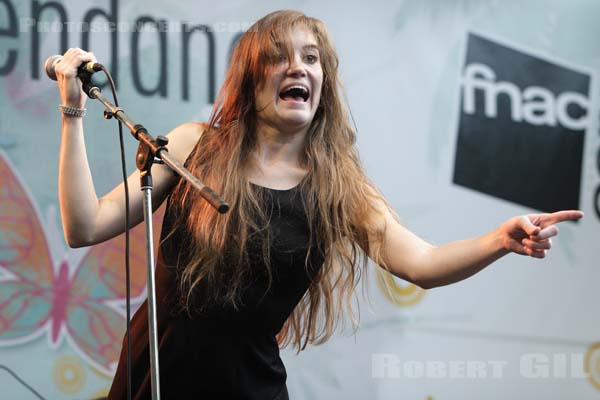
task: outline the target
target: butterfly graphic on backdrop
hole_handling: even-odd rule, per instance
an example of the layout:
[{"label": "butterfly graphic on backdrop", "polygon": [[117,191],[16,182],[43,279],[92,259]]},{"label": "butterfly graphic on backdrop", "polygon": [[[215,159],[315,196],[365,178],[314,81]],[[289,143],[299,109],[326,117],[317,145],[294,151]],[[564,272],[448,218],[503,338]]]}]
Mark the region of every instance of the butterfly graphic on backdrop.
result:
[{"label": "butterfly graphic on backdrop", "polygon": [[[103,243],[89,247],[80,252],[62,253],[57,263],[53,258],[49,244],[50,235],[46,231],[39,212],[27,190],[4,154],[0,150],[0,346],[10,346],[23,344],[46,334],[50,345],[54,349],[64,338],[76,352],[93,366],[109,375],[113,374],[118,360],[125,327],[125,271],[124,260],[125,236],[121,235]],[[146,268],[144,224],[140,224],[131,231],[131,287],[132,303],[141,303],[146,295]],[[161,210],[154,214],[154,236],[156,249],[162,214]],[[78,254],[76,262],[71,262],[70,258]]]}]

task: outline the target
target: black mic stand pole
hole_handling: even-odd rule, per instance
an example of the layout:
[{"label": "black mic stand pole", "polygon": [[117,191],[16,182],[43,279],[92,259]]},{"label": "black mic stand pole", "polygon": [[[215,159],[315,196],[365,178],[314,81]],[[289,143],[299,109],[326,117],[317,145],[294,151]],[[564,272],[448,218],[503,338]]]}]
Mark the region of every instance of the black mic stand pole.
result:
[{"label": "black mic stand pole", "polygon": [[152,185],[151,166],[156,162],[165,164],[200,191],[201,195],[220,213],[228,212],[229,205],[223,200],[210,188],[201,182],[176,160],[170,156],[166,147],[168,140],[165,136],[158,136],[155,140],[141,124],[137,124],[126,115],[123,109],[116,107],[102,95],[100,89],[91,82],[91,74],[80,73],[79,76],[83,84],[83,90],[90,98],[99,100],[106,108],[103,115],[107,119],[116,118],[127,126],[136,140],[140,141],[136,156],[136,165],[140,172],[141,189],[144,193],[143,202],[143,207],[146,230],[147,278],[148,306],[149,338],[151,373],[152,400],[160,400],[160,389],[156,307],[154,267],[154,258],[152,216],[152,201],[151,197]]}]

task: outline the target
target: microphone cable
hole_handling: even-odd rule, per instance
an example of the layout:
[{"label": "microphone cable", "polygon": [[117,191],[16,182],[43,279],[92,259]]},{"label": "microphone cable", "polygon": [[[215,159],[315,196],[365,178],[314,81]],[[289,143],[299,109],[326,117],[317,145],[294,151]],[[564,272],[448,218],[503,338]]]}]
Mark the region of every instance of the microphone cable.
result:
[{"label": "microphone cable", "polygon": [[[127,365],[127,399],[131,400],[132,396],[131,390],[132,386],[131,346],[130,322],[131,318],[131,305],[130,260],[130,204],[126,162],[123,133],[123,123],[117,118],[118,126],[120,151],[122,174],[125,196],[125,245],[126,299],[126,343]],[[111,90],[114,101],[116,107],[119,107],[115,85],[112,77],[109,71],[102,64],[100,68],[107,77]]]}]

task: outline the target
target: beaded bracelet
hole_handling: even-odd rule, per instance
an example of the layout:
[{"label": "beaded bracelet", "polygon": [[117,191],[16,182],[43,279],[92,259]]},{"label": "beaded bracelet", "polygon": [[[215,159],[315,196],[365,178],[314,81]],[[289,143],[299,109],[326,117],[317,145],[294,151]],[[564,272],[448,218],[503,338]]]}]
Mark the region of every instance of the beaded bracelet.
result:
[{"label": "beaded bracelet", "polygon": [[59,105],[59,109],[65,116],[70,117],[82,117],[86,115],[87,109],[85,108],[80,108],[69,106],[63,105]]}]

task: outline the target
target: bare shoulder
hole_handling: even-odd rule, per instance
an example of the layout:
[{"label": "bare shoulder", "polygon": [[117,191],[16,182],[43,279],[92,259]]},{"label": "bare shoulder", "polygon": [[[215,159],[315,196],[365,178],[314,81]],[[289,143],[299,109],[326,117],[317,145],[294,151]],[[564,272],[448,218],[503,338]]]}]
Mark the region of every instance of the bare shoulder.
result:
[{"label": "bare shoulder", "polygon": [[197,143],[203,133],[208,128],[208,124],[202,123],[189,122],[179,125],[166,135],[169,139],[169,143],[167,146],[169,152],[181,162],[187,159],[187,158]]}]

